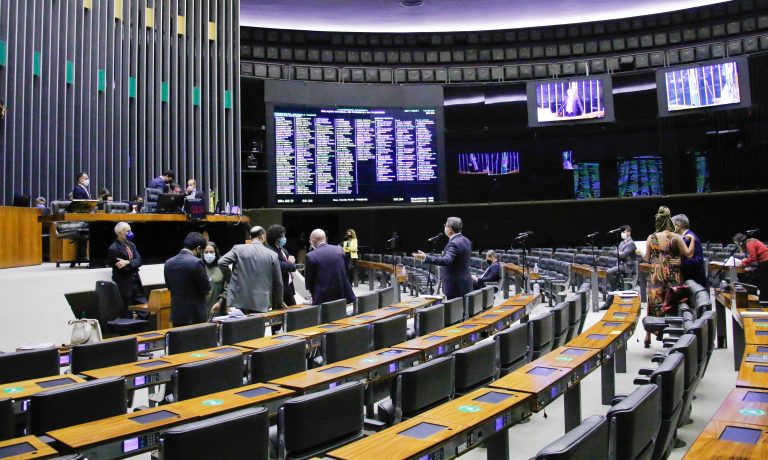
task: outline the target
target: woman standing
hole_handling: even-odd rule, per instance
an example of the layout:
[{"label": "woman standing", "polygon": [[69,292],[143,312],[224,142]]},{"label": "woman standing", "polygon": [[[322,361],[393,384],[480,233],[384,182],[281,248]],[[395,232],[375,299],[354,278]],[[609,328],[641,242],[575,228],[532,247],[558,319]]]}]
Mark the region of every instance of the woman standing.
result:
[{"label": "woman standing", "polygon": [[[694,241],[690,238],[688,246],[681,236],[675,233],[670,211],[667,207],[663,206],[658,209],[655,219],[655,232],[648,236],[646,243],[645,261],[654,264],[653,270],[649,278],[647,287],[648,315],[659,317],[664,316],[664,307],[665,299],[672,288],[681,284],[680,269],[679,261],[672,261],[682,256],[690,257],[694,250]],[[644,344],[646,348],[650,348],[650,332],[646,332]]]},{"label": "woman standing", "polygon": [[768,302],[768,247],[759,240],[755,238],[747,238],[744,234],[738,233],[733,237],[733,241],[739,246],[746,257],[741,262],[741,266],[747,266],[753,264],[757,264],[756,274],[759,293],[759,302]]},{"label": "woman standing", "polygon": [[203,259],[208,277],[211,284],[211,291],[208,295],[207,300],[207,304],[212,316],[223,316],[227,314],[227,308],[220,308],[226,306],[226,296],[224,276],[221,270],[218,266],[218,261],[220,256],[218,248],[214,242],[209,241],[204,249],[203,255]]},{"label": "woman standing", "polygon": [[358,259],[358,242],[355,230],[349,228],[346,232],[343,245],[342,245],[345,257],[348,276],[350,282],[353,282],[354,274],[354,260]]}]

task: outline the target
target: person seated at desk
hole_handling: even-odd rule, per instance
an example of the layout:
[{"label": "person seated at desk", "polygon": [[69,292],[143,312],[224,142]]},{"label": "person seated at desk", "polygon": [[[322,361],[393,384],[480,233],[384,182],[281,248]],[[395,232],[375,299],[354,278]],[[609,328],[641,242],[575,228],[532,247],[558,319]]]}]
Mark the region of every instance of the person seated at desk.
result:
[{"label": "person seated at desk", "polygon": [[85,172],[80,172],[76,174],[75,182],[76,182],[71,193],[71,199],[76,200],[91,200],[91,195],[88,189],[90,184],[89,175]]},{"label": "person seated at desk", "polygon": [[473,289],[477,290],[483,287],[488,283],[495,283],[500,281],[501,275],[500,263],[498,261],[496,253],[492,250],[488,250],[486,254],[486,261],[489,265],[482,276],[478,277],[474,275],[472,276],[473,282]]},{"label": "person seated at desk", "polygon": [[169,187],[169,193],[174,194],[181,195],[182,191],[180,185],[177,183],[171,183]]},{"label": "person seated at desk", "polygon": [[134,195],[130,203],[132,209],[131,213],[136,214],[142,212],[144,201],[143,197],[140,195]]},{"label": "person seated at desk", "polygon": [[123,304],[123,316],[129,316],[128,307],[132,305],[148,303],[139,274],[139,269],[143,263],[136,246],[132,241],[133,233],[129,224],[125,222],[120,222],[113,228],[117,238],[108,249],[107,265],[112,267],[112,279],[118,287]]},{"label": "person seated at desk", "polygon": [[205,239],[199,232],[190,232],[185,238],[182,249],[179,254],[167,260],[164,267],[164,276],[165,282],[170,292],[171,300],[171,321],[174,327],[203,323],[207,321],[207,297],[212,288],[205,266],[201,257],[207,244]]},{"label": "person seated at desk", "polygon": [[36,198],[35,203],[35,208],[42,210],[41,211],[41,215],[43,216],[47,216],[51,214],[51,209],[47,207],[47,203],[45,198],[41,196],[40,196]]},{"label": "person seated at desk", "polygon": [[738,233],[733,238],[734,243],[739,247],[746,256],[740,263],[742,267],[757,264],[756,273],[759,294],[759,302],[768,302],[768,247],[759,240],[755,238],[747,238],[744,234]]},{"label": "person seated at desk", "polygon": [[187,182],[187,186],[185,190],[185,194],[187,198],[194,199],[198,199],[203,200],[204,196],[204,191],[197,188],[197,183],[195,179],[189,179]]},{"label": "person seated at desk", "polygon": [[98,198],[99,202],[96,208],[100,210],[105,210],[105,204],[108,202],[112,202],[113,198],[111,192],[106,188],[100,189]]},{"label": "person seated at desk", "polygon": [[172,182],[175,177],[174,171],[170,170],[165,170],[161,175],[153,179],[149,182],[148,188],[151,188],[161,190],[165,193],[169,192],[169,188],[168,184]]}]

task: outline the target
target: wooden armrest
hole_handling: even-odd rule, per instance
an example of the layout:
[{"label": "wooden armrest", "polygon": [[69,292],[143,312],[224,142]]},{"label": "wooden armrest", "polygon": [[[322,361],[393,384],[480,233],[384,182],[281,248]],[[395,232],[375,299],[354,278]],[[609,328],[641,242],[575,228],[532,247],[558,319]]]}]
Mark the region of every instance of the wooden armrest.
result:
[{"label": "wooden armrest", "polygon": [[135,304],[137,305],[132,305],[128,307],[129,312],[130,311],[137,311],[148,312],[153,313],[151,312],[156,312],[156,309],[151,308],[148,304]]}]

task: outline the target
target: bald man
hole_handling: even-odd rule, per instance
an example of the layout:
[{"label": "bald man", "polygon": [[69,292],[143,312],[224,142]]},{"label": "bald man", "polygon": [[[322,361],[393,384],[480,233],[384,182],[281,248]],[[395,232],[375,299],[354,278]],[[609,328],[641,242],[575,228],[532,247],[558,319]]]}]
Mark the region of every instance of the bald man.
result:
[{"label": "bald man", "polygon": [[305,264],[305,286],[311,292],[313,305],[318,305],[322,303],[344,298],[347,303],[354,303],[355,296],[348,278],[344,253],[341,247],[328,245],[326,241],[326,233],[320,229],[316,229],[311,233],[309,243],[314,250],[307,254]]},{"label": "bald man", "polygon": [[118,288],[123,304],[122,317],[131,317],[128,306],[147,303],[139,273],[139,269],[142,264],[142,259],[135,244],[131,241],[133,237],[130,225],[125,222],[119,222],[114,229],[116,239],[108,249],[107,263],[112,269],[112,278]]}]

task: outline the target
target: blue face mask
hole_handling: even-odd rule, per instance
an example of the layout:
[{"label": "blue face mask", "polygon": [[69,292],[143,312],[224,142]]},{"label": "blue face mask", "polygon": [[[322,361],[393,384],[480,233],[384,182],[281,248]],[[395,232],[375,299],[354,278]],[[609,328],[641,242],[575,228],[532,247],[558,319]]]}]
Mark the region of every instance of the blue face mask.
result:
[{"label": "blue face mask", "polygon": [[126,239],[129,241],[133,241],[135,235],[134,234],[132,231],[129,231],[126,235]]},{"label": "blue face mask", "polygon": [[278,241],[278,245],[281,247],[284,247],[287,241],[287,239],[285,236],[281,236]]}]

